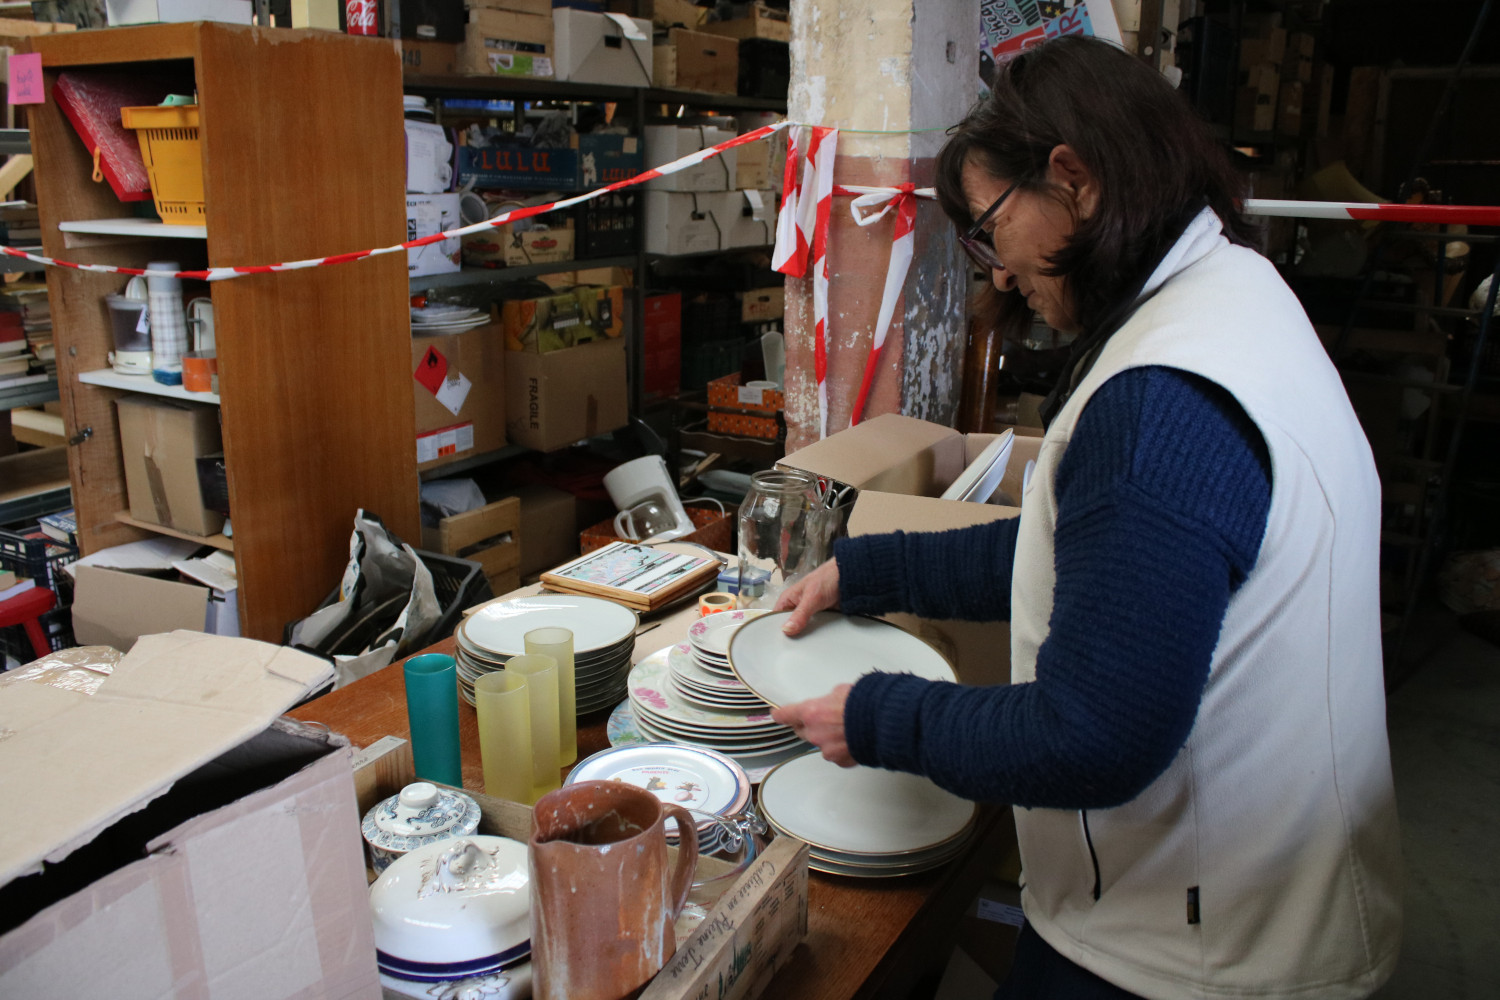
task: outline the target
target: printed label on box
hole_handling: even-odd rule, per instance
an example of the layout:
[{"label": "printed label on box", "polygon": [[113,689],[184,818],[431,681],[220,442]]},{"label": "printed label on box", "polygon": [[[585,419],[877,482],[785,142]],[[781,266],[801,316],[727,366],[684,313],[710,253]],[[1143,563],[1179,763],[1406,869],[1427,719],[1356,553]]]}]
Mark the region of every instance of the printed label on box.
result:
[{"label": "printed label on box", "polygon": [[446,379],[441,387],[436,393],[437,400],[457,417],[473,384],[461,373],[456,372],[452,378]]},{"label": "printed label on box", "polygon": [[473,449],[474,445],[474,426],[472,422],[462,424],[427,432],[417,436],[417,460],[419,464]]},{"label": "printed label on box", "polygon": [[447,357],[429,345],[414,373],[414,379],[431,393],[438,394],[444,383],[448,368]]},{"label": "printed label on box", "polygon": [[992,921],[1019,927],[1024,924],[1024,913],[1020,907],[1007,904],[984,898],[980,898],[977,902],[977,916],[981,919]]},{"label": "printed label on box", "polygon": [[737,400],[741,405],[752,406],[759,406],[763,404],[764,398],[764,388],[741,386],[737,388]]}]

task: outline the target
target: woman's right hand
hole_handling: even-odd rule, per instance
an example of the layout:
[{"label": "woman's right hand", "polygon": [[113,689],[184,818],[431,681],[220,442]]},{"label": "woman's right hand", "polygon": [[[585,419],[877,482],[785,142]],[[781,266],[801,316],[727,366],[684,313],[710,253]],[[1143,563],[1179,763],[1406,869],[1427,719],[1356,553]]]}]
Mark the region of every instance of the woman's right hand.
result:
[{"label": "woman's right hand", "polygon": [[812,573],[786,588],[777,598],[773,610],[780,611],[791,609],[791,613],[783,627],[784,635],[795,636],[803,630],[814,613],[836,607],[839,602],[839,574],[836,559],[831,559],[815,569]]}]

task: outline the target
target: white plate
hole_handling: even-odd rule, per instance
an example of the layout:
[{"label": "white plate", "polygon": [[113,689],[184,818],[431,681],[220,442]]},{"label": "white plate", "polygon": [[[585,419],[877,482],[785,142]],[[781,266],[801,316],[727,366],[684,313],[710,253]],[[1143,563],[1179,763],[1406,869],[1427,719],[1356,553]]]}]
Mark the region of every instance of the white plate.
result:
[{"label": "white plate", "polygon": [[749,694],[748,689],[731,673],[727,676],[705,669],[693,655],[689,646],[683,643],[673,647],[669,655],[668,662],[670,672],[677,677],[704,688],[719,689],[728,692]]},{"label": "white plate", "polygon": [[923,776],[866,767],[843,768],[812,752],[785,762],[769,773],[761,785],[759,813],[780,829],[820,849],[859,855],[889,856],[931,849],[963,834],[975,816],[975,804],[945,791]]},{"label": "white plate", "polygon": [[934,647],[898,627],[882,620],[825,611],[816,614],[802,634],[793,639],[780,631],[789,612],[774,613],[756,619],[735,632],[729,649],[732,672],[752,691],[775,708],[825,694],[839,684],[852,683],[871,672],[909,673],[931,680],[956,681],[954,670]]},{"label": "white plate", "polygon": [[[634,637],[633,632],[617,643],[581,654],[575,653],[574,662],[577,671],[616,663],[620,658],[629,656],[634,649]],[[457,647],[475,662],[497,668],[517,653],[491,651],[477,646],[465,636],[458,634],[456,640]]]},{"label": "white plate", "polygon": [[649,716],[637,715],[637,726],[641,733],[659,742],[686,743],[697,746],[708,747],[732,756],[747,753],[766,753],[802,742],[792,734],[772,736],[756,735],[733,738],[720,738],[712,736],[675,732]]},{"label": "white plate", "polygon": [[622,781],[650,791],[661,801],[704,812],[732,815],[743,811],[750,801],[751,785],[742,768],[730,759],[714,751],[665,743],[655,743],[600,751],[580,762],[567,776],[566,785],[586,780],[611,780]]},{"label": "white plate", "polygon": [[689,643],[710,657],[726,658],[730,639],[743,624],[768,613],[766,609],[746,609],[718,613],[701,618],[689,628]]},{"label": "white plate", "polygon": [[595,652],[621,643],[633,634],[639,622],[635,612],[616,603],[599,598],[569,595],[536,595],[486,605],[469,616],[459,627],[464,639],[475,647],[495,653],[515,655],[524,652],[524,634],[535,629],[545,627],[563,627],[573,631],[575,655]]},{"label": "white plate", "polygon": [[712,711],[687,704],[671,687],[667,665],[668,647],[642,660],[632,669],[628,682],[632,704],[638,707],[638,718],[642,711],[660,716],[665,720],[714,732],[723,730],[785,728],[773,723],[767,709],[753,712],[726,712]]},{"label": "white plate", "polygon": [[1014,438],[1013,430],[1006,430],[987,446],[974,461],[966,467],[942,495],[940,499],[983,503],[988,501],[1004,476]]}]

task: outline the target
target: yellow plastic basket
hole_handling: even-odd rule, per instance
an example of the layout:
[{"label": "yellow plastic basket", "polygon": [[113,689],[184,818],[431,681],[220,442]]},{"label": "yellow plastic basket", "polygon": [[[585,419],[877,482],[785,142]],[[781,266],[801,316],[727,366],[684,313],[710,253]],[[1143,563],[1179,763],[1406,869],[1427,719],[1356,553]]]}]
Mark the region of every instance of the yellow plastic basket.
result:
[{"label": "yellow plastic basket", "polygon": [[205,222],[204,186],[199,128],[199,109],[197,105],[121,107],[122,125],[136,131],[142,154],[149,176],[155,207],[164,223],[180,225],[197,225]]}]

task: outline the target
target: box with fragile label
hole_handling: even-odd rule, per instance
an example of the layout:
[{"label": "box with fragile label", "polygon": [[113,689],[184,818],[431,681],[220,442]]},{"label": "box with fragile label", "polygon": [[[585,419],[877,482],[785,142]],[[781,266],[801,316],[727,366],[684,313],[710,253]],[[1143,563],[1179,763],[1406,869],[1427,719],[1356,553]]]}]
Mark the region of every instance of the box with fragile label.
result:
[{"label": "box with fragile label", "polygon": [[506,444],[505,372],[506,356],[500,330],[492,324],[457,334],[412,338],[412,359],[416,450],[419,470],[435,467],[465,457],[498,449]]},{"label": "box with fragile label", "polygon": [[682,89],[710,93],[735,94],[737,90],[739,67],[738,43],[718,35],[672,27],[667,34],[667,44],[655,45],[653,51],[653,84],[657,87]]},{"label": "box with fragile label", "polygon": [[[734,131],[707,126],[647,125],[644,132],[646,166],[650,168],[658,167],[708,147],[719,145],[735,137]],[[738,149],[730,149],[693,166],[646,182],[647,191],[710,192],[731,190],[737,174]]]},{"label": "box with fragile label", "polygon": [[[406,195],[407,240],[413,240],[461,227],[459,196],[456,192],[434,194],[410,194]],[[409,277],[415,277],[459,271],[461,266],[461,238],[455,237],[407,250]]]},{"label": "box with fragile label", "polygon": [[117,399],[121,448],[131,517],[195,536],[210,536],[222,530],[224,517],[203,504],[198,482],[197,459],[223,451],[218,409],[214,407],[132,394]]},{"label": "box with fragile label", "polygon": [[628,424],[625,339],[616,337],[547,353],[511,352],[506,360],[507,437],[512,443],[541,451],[553,451],[617,429]]}]

